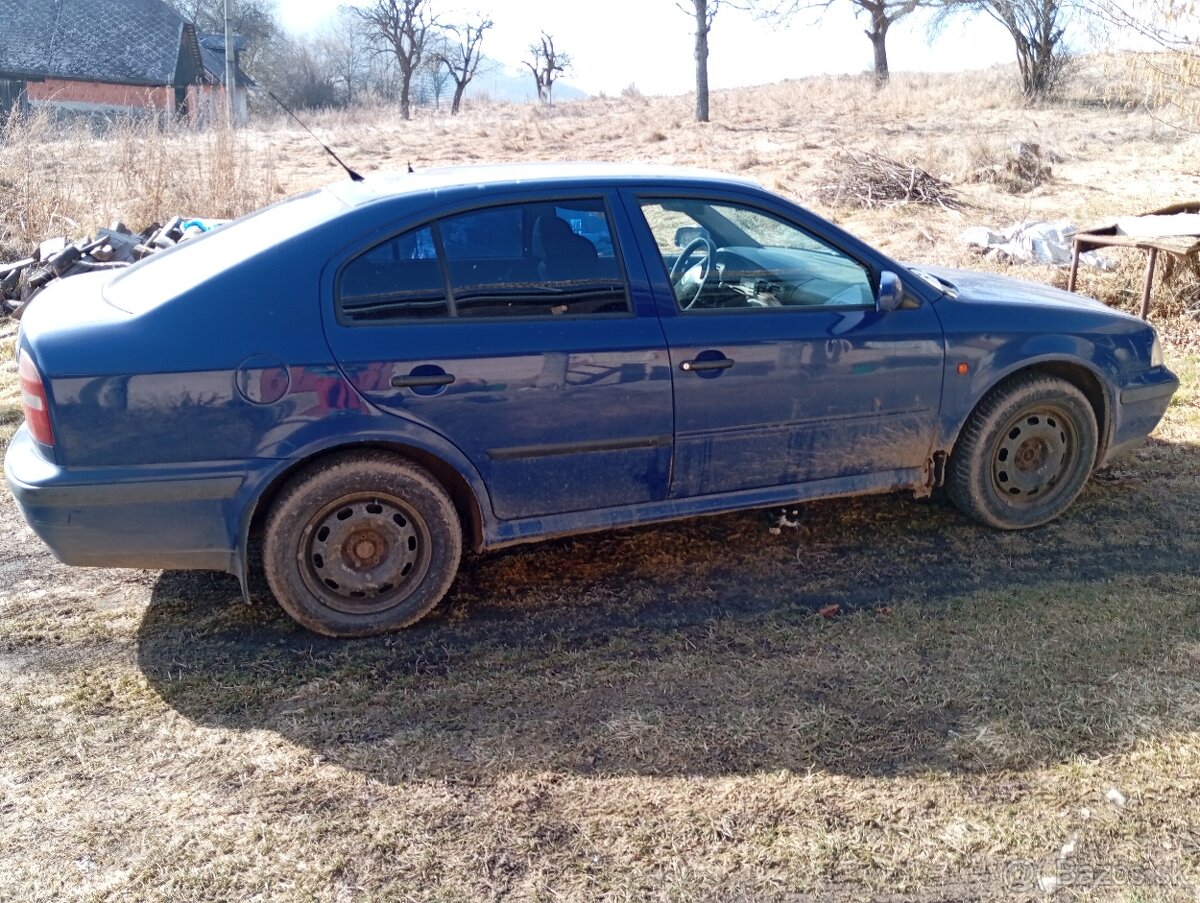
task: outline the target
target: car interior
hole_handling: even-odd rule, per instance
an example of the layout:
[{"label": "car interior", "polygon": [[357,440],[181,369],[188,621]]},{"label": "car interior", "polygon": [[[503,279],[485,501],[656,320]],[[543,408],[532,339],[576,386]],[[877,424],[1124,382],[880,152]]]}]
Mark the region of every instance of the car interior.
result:
[{"label": "car interior", "polygon": [[858,262],[790,224],[756,211],[692,199],[643,202],[642,208],[664,260],[678,305],[683,312],[758,308],[873,306],[874,298],[869,271]]}]

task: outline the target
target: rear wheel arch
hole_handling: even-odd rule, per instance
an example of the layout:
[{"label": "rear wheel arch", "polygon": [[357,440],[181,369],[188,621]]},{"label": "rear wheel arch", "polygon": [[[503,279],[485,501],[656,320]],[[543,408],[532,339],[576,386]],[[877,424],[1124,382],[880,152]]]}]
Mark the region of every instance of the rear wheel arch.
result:
[{"label": "rear wheel arch", "polygon": [[483,547],[483,517],[480,502],[467,480],[457,469],[436,455],[424,449],[398,443],[378,442],[366,442],[340,445],[324,449],[295,461],[274,477],[259,494],[249,521],[247,538],[260,537],[270,511],[281,490],[300,474],[329,460],[351,453],[381,451],[418,465],[430,473],[450,497],[462,525],[464,547],[477,551]]}]

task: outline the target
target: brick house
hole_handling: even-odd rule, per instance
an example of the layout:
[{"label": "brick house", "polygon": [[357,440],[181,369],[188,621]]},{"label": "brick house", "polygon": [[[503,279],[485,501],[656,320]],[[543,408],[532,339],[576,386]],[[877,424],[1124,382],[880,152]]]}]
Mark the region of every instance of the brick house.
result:
[{"label": "brick house", "polygon": [[[198,123],[219,116],[225,105],[223,40],[197,33],[196,28],[161,0],[0,0],[0,120],[12,109],[48,108],[62,113],[95,116],[123,115],[180,116]],[[237,71],[237,106],[240,120],[246,116],[246,76]]]}]

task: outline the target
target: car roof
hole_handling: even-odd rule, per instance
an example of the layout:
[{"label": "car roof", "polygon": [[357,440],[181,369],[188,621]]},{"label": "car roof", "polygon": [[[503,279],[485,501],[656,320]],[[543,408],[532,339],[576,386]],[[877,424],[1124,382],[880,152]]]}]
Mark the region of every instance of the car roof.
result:
[{"label": "car roof", "polygon": [[382,199],[454,188],[614,186],[624,184],[651,184],[680,186],[721,184],[760,188],[760,183],[750,179],[702,169],[645,164],[557,162],[538,162],[438,167],[410,172],[387,172],[369,175],[361,182],[344,181],[331,184],[326,188],[349,206],[358,206]]}]

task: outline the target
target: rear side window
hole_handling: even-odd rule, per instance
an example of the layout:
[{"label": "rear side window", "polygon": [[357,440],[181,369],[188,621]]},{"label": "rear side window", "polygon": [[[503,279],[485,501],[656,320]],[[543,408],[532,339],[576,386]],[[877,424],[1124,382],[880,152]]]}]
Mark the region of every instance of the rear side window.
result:
[{"label": "rear side window", "polygon": [[509,259],[520,257],[522,253],[522,226],[521,207],[499,207],[441,221],[440,225],[442,238],[447,255],[460,258]]},{"label": "rear side window", "polygon": [[[583,218],[570,219],[560,215],[561,208],[547,204],[516,205],[462,214],[439,222],[443,236],[493,232],[484,243],[445,242],[446,262],[457,314],[465,318],[625,313],[628,309],[624,279],[612,249],[611,230],[601,201],[579,203],[597,208],[587,212],[588,233],[582,231]],[[497,246],[518,251],[514,254],[495,255],[490,252]],[[609,252],[602,258],[598,242]]]},{"label": "rear side window", "polygon": [[363,253],[343,269],[338,282],[338,319],[352,325],[441,318],[468,319],[530,317],[625,315],[631,310],[622,266],[617,255],[610,218],[602,198],[557,203],[541,202],[489,207],[449,217],[405,233]]}]

